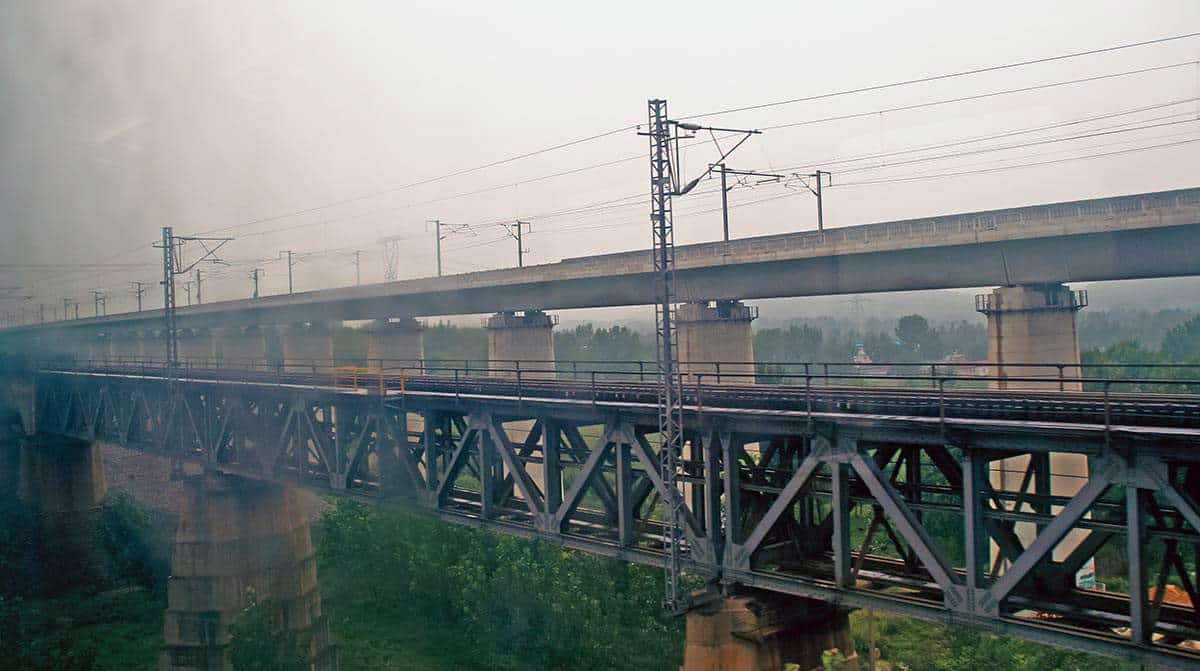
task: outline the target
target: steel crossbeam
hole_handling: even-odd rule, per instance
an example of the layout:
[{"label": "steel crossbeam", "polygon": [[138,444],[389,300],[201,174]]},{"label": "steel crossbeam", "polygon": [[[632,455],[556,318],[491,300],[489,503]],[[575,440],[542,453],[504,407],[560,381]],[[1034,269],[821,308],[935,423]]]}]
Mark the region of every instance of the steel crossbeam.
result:
[{"label": "steel crossbeam", "polygon": [[[688,572],[715,580],[929,619],[965,623],[1008,635],[1175,668],[1195,668],[1200,656],[1180,643],[1200,638],[1195,557],[1200,538],[1200,433],[1119,430],[1088,432],[1053,423],[1031,423],[1014,434],[1010,424],[967,423],[950,427],[913,418],[773,412],[745,416],[737,407],[710,407],[683,415],[678,469],[681,543]],[[658,407],[632,400],[624,404],[466,393],[451,387],[388,394],[313,384],[261,384],[182,377],[171,395],[167,378],[44,371],[36,376],[37,430],[197,461],[212,469],[289,482],[330,493],[398,503],[451,521],[547,541],[622,560],[662,566],[670,561],[669,495],[662,475]],[[1078,570],[1103,551],[1124,556],[1129,591],[1107,591],[1075,585]],[[1069,491],[1054,488],[1043,454],[1087,455],[1089,473]],[[1029,456],[1015,489],[994,478],[998,464]],[[1163,599],[1168,584],[1189,595],[1189,604]]]}]

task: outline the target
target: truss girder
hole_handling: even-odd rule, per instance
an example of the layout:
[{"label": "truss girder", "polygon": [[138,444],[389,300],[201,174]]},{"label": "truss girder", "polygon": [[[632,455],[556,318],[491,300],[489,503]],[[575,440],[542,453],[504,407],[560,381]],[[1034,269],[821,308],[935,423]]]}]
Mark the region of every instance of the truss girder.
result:
[{"label": "truss girder", "polygon": [[[944,621],[949,619],[1049,643],[1143,660],[1166,667],[1195,665],[1200,658],[1175,644],[1200,637],[1198,577],[1185,559],[1200,548],[1200,461],[1177,443],[1025,432],[1006,442],[1003,436],[958,430],[950,435],[935,425],[903,432],[828,421],[743,420],[714,409],[685,416],[677,491],[687,570],[713,581],[736,583]],[[180,383],[180,394],[168,394],[165,384],[116,378],[45,375],[37,382],[38,430],[190,459],[213,469],[301,484],[318,490],[398,502],[455,521],[641,563],[661,565],[669,558],[668,501],[673,500],[661,472],[657,417],[652,408],[541,404],[515,399],[402,398],[296,387]],[[1134,595],[1078,588],[1075,574],[1105,548],[1126,552]],[[1087,479],[1072,491],[1052,491],[1047,453],[1087,454]],[[1016,489],[1003,489],[990,474],[997,462],[1024,455],[1031,456]],[[1177,585],[1191,604],[1163,600],[1166,585]],[[1077,538],[1067,552],[1054,553],[1068,537]]]}]

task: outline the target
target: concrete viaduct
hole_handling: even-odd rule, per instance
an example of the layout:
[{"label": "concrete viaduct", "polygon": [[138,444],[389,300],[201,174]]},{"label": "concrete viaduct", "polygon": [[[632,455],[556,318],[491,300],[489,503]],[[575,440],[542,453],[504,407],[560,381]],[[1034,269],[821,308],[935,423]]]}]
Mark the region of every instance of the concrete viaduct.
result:
[{"label": "concrete viaduct", "polygon": [[[1020,406],[1027,397],[1082,390],[1080,381],[1037,380],[1080,362],[1074,319],[1087,294],[1067,288],[1069,282],[1200,275],[1200,188],[926,218],[678,247],[679,347],[684,372],[710,373],[714,361],[735,362],[726,392],[739,399],[764,394],[785,406],[754,418],[743,436],[722,423],[691,426],[692,457],[706,463],[703,489],[693,484],[688,496],[721,492],[717,477],[741,477],[735,462],[792,476],[756,486],[789,495],[762,501],[768,521],[749,537],[759,544],[817,466],[830,468],[833,499],[883,502],[897,523],[910,522],[905,539],[918,552],[928,544],[919,529],[919,515],[896,503],[896,495],[875,471],[906,454],[908,473],[919,473],[922,457],[939,465],[957,486],[964,514],[982,517],[972,492],[995,489],[1015,500],[985,512],[1033,527],[1062,525],[1059,547],[1015,523],[987,531],[1011,544],[1013,566],[1025,571],[1055,553],[1065,590],[1107,535],[1067,536],[1069,524],[1053,522],[1056,506],[1068,506],[1077,522],[1099,494],[1114,483],[1173,493],[1156,479],[1161,462],[1194,439],[1165,438],[1153,444],[1154,469],[1105,461],[1110,446],[1106,396],[1102,440],[1082,443],[1074,433],[1024,451],[1030,429],[1006,423],[1002,447],[955,465],[944,427],[876,436],[839,418],[827,418],[828,435],[815,436],[811,401],[806,416],[790,417],[768,436],[764,417],[796,412],[802,403],[753,386],[752,308],[745,299],[994,286],[1000,287],[976,298],[975,308],[988,316],[992,386],[1021,392],[1002,396]],[[90,364],[8,377],[0,389],[5,406],[20,408],[26,435],[56,434],[76,441],[74,447],[26,443],[21,453],[21,482],[46,482],[45,492],[22,489],[39,507],[57,513],[55,490],[91,492],[75,498],[91,512],[105,489],[94,441],[133,445],[177,442],[228,470],[259,450],[264,464],[297,469],[295,478],[311,481],[315,462],[345,475],[341,480],[387,489],[389,473],[406,465],[411,479],[436,484],[436,473],[478,472],[483,489],[463,519],[490,521],[493,502],[520,497],[536,521],[546,514],[533,503],[562,496],[562,483],[546,481],[543,466],[521,467],[521,459],[547,459],[561,451],[598,474],[615,449],[619,482],[611,506],[622,549],[634,544],[636,505],[653,491],[654,455],[633,456],[653,429],[629,418],[654,406],[621,401],[610,414],[596,413],[595,390],[551,389],[555,395],[591,394],[586,416],[530,413],[519,376],[513,410],[505,390],[499,406],[460,408],[462,387],[431,379],[427,409],[413,390],[378,389],[339,389],[336,382],[315,399],[278,394],[330,385],[326,379],[272,379],[260,398],[247,396],[252,380],[193,379],[172,397],[170,383],[140,378],[113,358],[161,359],[161,310],[0,329],[0,353],[69,354]],[[649,251],[567,259],[559,263],[200,305],[179,309],[180,357],[197,362],[267,358],[269,339],[279,337],[282,377],[294,360],[335,358],[329,324],[350,320],[376,320],[368,333],[368,358],[422,360],[424,347],[418,317],[488,313],[489,361],[497,385],[514,383],[508,364],[554,361],[551,310],[650,304],[655,296]],[[278,593],[299,625],[316,632],[314,654],[334,661],[320,604],[306,524],[296,521],[294,500],[277,489],[232,488],[205,476],[184,529],[240,524],[229,539],[206,533],[178,536],[163,668],[225,668],[226,617],[239,607],[237,587],[283,574],[294,591]],[[919,571],[913,555],[902,579],[946,601],[915,614],[936,619],[946,610],[999,627],[1004,612],[960,604],[958,570]],[[779,582],[779,592],[856,606],[877,605],[843,591],[853,588],[843,504],[830,517],[836,587]],[[1107,654],[1151,654],[1153,628],[1132,615],[1134,651],[1121,642]],[[776,578],[755,573],[749,550],[744,562],[725,561],[726,574],[747,585],[765,585]],[[1195,497],[1198,470],[1186,455],[1170,465],[1189,478],[1182,486]],[[847,636],[843,613],[820,642],[818,648],[842,643]],[[1030,481],[1039,487],[1037,519],[1020,511]],[[1080,489],[1094,466],[1111,462],[1116,475]],[[458,505],[453,485],[439,484],[433,508]],[[285,547],[277,554],[242,558],[229,548]],[[597,446],[585,445],[577,426],[606,427]],[[736,647],[689,631],[689,638],[727,651]],[[703,615],[741,621],[739,605]],[[1129,498],[1130,520],[1141,521],[1143,498]],[[428,463],[404,462],[408,452],[439,456]],[[271,567],[261,575],[240,573],[242,564]],[[981,439],[962,433],[963,445],[984,449]],[[215,423],[208,431],[194,428],[195,416]],[[527,374],[525,384],[560,384]],[[1198,508],[1188,499],[1176,507],[1191,514]],[[1057,364],[1052,368],[1014,367],[1018,363]],[[892,564],[867,567],[883,576]],[[697,510],[719,510],[717,498]],[[990,552],[980,539],[976,560]],[[187,563],[196,552],[212,561]],[[557,524],[576,514],[566,507]],[[243,436],[226,431],[244,423]],[[178,399],[195,405],[184,414]]]},{"label": "concrete viaduct", "polygon": [[[1005,363],[1079,363],[1074,324],[1075,312],[1086,304],[1086,293],[1069,291],[1064,283],[1200,275],[1200,188],[1196,188],[932,217],[677,247],[677,292],[681,306],[680,357],[686,368],[705,371],[704,361],[753,361],[750,323],[756,313],[739,302],[748,299],[997,286],[994,293],[977,297],[975,308],[989,316],[990,358],[1003,376]],[[489,358],[495,361],[553,361],[550,310],[651,304],[655,293],[648,250],[566,259],[557,263],[205,304],[178,309],[182,357],[196,359],[266,358],[264,327],[277,327],[284,359],[333,359],[332,342],[321,326],[346,320],[380,320],[371,330],[369,358],[420,359],[424,352],[417,317],[497,312],[486,322],[490,336]],[[0,339],[46,344],[96,359],[118,356],[157,357],[162,310],[147,311],[15,327],[0,331]],[[1032,377],[1038,371],[1027,368],[1018,373]]]}]

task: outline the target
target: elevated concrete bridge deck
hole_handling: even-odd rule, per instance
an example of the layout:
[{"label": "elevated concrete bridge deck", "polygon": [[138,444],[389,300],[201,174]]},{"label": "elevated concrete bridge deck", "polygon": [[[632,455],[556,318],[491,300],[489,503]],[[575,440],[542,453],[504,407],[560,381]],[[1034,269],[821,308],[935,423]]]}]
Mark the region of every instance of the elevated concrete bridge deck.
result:
[{"label": "elevated concrete bridge deck", "polygon": [[[1200,275],[1200,188],[1187,189],[939,216],[832,229],[823,233],[803,232],[677,247],[677,293],[679,300],[749,299],[1165,277]],[[501,310],[564,309],[651,304],[655,298],[649,250],[566,259],[557,263],[383,283],[192,306],[178,309],[180,328],[260,324],[485,313]],[[89,332],[158,327],[162,310],[147,311],[11,328],[0,333],[26,333],[47,329]]]}]

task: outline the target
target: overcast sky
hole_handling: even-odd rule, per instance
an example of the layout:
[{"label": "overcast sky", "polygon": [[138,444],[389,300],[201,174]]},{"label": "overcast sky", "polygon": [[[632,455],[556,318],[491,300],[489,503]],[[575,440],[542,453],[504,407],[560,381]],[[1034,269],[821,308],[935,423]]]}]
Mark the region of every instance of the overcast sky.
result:
[{"label": "overcast sky", "polygon": [[[251,267],[264,268],[263,293],[286,291],[286,266],[273,258],[288,248],[302,256],[295,269],[297,291],[354,283],[353,250],[360,250],[364,282],[383,280],[382,236],[401,236],[400,278],[431,275],[435,266],[430,218],[472,227],[444,241],[447,273],[515,265],[515,246],[498,223],[530,220],[527,264],[649,246],[646,141],[632,129],[530,158],[418,186],[412,183],[645,121],[647,98],[664,97],[677,117],[1200,31],[1200,4],[1194,0],[1013,2],[670,3],[458,2],[270,2],[127,0],[49,2],[12,0],[0,4],[0,286],[24,286],[34,303],[79,298],[90,315],[90,289],[111,291],[110,313],[131,309],[130,280],[157,281],[159,253],[150,246],[167,224],[182,234],[221,229],[238,238],[221,252],[232,265],[213,269],[205,300],[248,296]],[[1141,150],[1200,138],[1200,38],[967,77],[706,118],[713,125],[758,128],[864,113],[852,119],[771,129],[740,148],[728,164],[743,169],[807,173],[818,166],[834,173],[825,208],[828,227],[963,211],[1197,186],[1200,142]],[[735,237],[815,228],[814,199],[795,181],[733,191],[732,229]],[[678,242],[720,239],[719,200],[707,183],[677,203]],[[891,108],[1159,66],[1157,71],[903,111]],[[711,140],[686,152],[685,172],[696,175],[714,155]],[[975,174],[916,181],[862,184],[892,178],[967,171]],[[984,172],[978,170],[1049,161],[1047,165]],[[911,153],[902,150],[950,143],[954,146]],[[153,284],[146,305],[162,303]],[[1106,158],[1058,160],[1114,152]],[[515,183],[583,168],[569,175]]]}]

